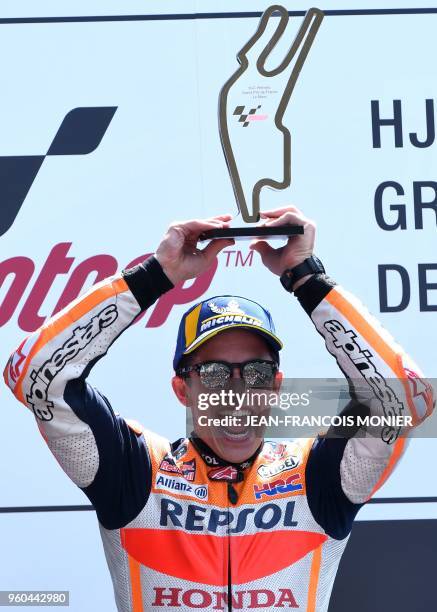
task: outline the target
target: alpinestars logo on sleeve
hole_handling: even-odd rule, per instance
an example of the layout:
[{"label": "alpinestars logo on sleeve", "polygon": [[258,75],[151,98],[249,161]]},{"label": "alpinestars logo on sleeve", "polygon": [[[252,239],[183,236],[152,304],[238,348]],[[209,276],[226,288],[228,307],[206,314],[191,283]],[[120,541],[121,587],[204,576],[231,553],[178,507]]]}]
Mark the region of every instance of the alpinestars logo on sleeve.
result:
[{"label": "alpinestars logo on sleeve", "polygon": [[12,225],[44,161],[47,156],[84,155],[91,153],[98,147],[112,119],[117,107],[79,107],[70,111],[64,118],[46,153],[39,155],[7,156],[0,156],[0,235],[6,233]]},{"label": "alpinestars logo on sleeve", "polygon": [[83,327],[79,326],[74,329],[72,334],[61,347],[56,350],[44,364],[37,371],[36,369],[31,372],[30,377],[33,382],[30,388],[30,391],[26,398],[36,417],[41,420],[46,421],[53,419],[53,402],[50,398],[48,392],[51,383],[58,373],[88,345],[90,344],[95,337],[99,335],[101,331],[114,323],[118,316],[117,308],[114,304],[110,304],[90,319],[90,321]]},{"label": "alpinestars logo on sleeve", "polygon": [[[367,348],[363,349],[359,344],[357,340],[358,336],[352,329],[347,330],[342,323],[334,319],[325,322],[324,326],[333,339],[334,346],[342,349],[349,359],[355,366],[358,374],[365,379],[373,391],[376,398],[380,403],[385,417],[392,417],[401,416],[404,409],[404,405],[398,398],[395,392],[377,369],[372,360],[374,356]],[[388,444],[394,443],[399,436],[400,432],[400,427],[384,426],[381,433],[381,438]]]}]

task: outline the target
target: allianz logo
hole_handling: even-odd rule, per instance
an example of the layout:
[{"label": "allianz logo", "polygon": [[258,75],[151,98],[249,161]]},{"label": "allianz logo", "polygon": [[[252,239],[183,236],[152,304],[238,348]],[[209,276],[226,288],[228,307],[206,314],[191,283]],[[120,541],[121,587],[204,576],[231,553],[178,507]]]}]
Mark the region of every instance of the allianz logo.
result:
[{"label": "allianz logo", "polygon": [[156,477],[155,488],[173,493],[193,496],[201,500],[208,500],[208,485],[194,485],[182,477],[172,477],[158,473]]}]

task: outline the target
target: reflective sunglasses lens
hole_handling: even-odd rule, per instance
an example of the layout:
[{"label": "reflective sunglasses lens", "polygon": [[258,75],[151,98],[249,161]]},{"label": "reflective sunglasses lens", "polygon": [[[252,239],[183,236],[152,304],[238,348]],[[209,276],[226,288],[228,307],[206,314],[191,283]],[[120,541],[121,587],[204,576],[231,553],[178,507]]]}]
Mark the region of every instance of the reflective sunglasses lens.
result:
[{"label": "reflective sunglasses lens", "polygon": [[247,386],[254,387],[270,387],[273,383],[275,371],[273,364],[265,362],[250,362],[244,366],[243,373],[244,380]]},{"label": "reflective sunglasses lens", "polygon": [[200,369],[199,374],[202,385],[208,388],[217,388],[224,387],[228,382],[230,378],[230,369],[226,365],[219,363],[208,363],[202,365]]}]

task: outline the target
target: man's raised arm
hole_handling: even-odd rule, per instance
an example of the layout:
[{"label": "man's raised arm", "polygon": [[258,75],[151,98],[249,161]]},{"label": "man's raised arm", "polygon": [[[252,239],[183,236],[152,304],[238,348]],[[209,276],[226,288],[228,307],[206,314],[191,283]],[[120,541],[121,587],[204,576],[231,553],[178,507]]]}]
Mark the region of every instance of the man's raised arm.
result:
[{"label": "man's raised arm", "polygon": [[[4,371],[4,379],[17,398],[34,413],[38,427],[51,451],[71,480],[83,490],[94,505],[101,524],[110,529],[118,528],[129,522],[145,505],[150,489],[150,462],[144,436],[113,411],[109,402],[101,393],[85,381],[94,364],[105,355],[111,345],[142,311],[151,305],[175,283],[198,275],[211,265],[218,251],[229,245],[230,241],[212,241],[205,249],[194,254],[192,246],[186,244],[204,230],[223,226],[225,222],[221,217],[203,221],[187,222],[171,226],[155,254],[142,264],[102,281],[50,319],[39,329],[24,339],[10,358]],[[120,384],[132,385],[132,381],[120,380]],[[166,264],[165,272],[158,258]],[[188,255],[184,257],[183,249],[188,249]]]},{"label": "man's raised arm", "polygon": [[[147,478],[148,456],[146,447],[121,417],[115,414],[106,398],[86,382],[86,377],[95,363],[105,355],[110,346],[144,308],[153,303],[163,292],[172,287],[157,261],[152,257],[144,263],[120,275],[109,278],[96,285],[49,320],[39,329],[26,338],[11,356],[4,371],[5,381],[20,401],[33,411],[40,431],[51,451],[71,480],[83,489],[95,506],[102,524],[112,528],[122,516],[121,508],[114,508],[114,492],[121,493],[124,487],[136,487],[136,482]],[[142,503],[141,491],[138,486],[137,502]],[[147,291],[138,292],[139,285]],[[126,520],[130,513],[126,508]]]},{"label": "man's raised arm", "polygon": [[[285,285],[290,279],[290,287],[312,320],[318,332],[324,337],[327,349],[335,358],[350,384],[352,399],[347,409],[350,413],[363,409],[369,416],[388,417],[410,417],[412,426],[417,426],[432,412],[435,402],[432,386],[423,377],[417,366],[360,302],[324,274],[308,274],[300,278],[293,272],[312,256],[315,238],[315,223],[305,217],[298,208],[291,206],[260,214],[268,227],[292,223],[304,226],[304,235],[292,237],[284,247],[274,249],[264,241],[255,241],[250,247],[260,253],[263,262],[269,270],[283,278]],[[311,451],[306,470],[309,505],[316,521],[334,538],[341,539],[348,535],[354,518],[359,509],[383,484],[396,466],[406,447],[406,428],[386,426],[378,429],[345,431],[338,437],[321,437],[316,440]]]},{"label": "man's raised arm", "polygon": [[313,497],[308,499],[319,523],[336,537],[344,537],[350,530],[352,521],[361,505],[368,501],[388,478],[404,453],[407,445],[407,433],[431,414],[435,403],[432,386],[424,378],[418,367],[379,323],[355,297],[322,275],[318,275],[311,278],[295,292],[298,299],[311,318],[318,332],[324,337],[327,349],[335,358],[340,368],[350,382],[353,398],[345,411],[357,414],[356,408],[371,417],[402,417],[404,423],[410,422],[411,426],[386,426],[355,429],[349,436],[344,429],[341,438],[318,438],[313,447],[307,469],[307,482],[312,483]]}]

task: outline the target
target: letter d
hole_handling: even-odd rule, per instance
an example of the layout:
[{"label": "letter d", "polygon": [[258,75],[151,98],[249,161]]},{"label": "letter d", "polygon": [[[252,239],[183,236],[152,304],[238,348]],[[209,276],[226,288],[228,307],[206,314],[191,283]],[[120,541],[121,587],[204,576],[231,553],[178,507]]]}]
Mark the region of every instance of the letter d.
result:
[{"label": "letter d", "polygon": [[[394,264],[389,265],[378,265],[378,279],[380,303],[380,312],[398,312],[406,309],[410,301],[410,282],[407,270],[402,266]],[[390,306],[388,305],[387,274],[388,271],[395,272],[399,275],[401,282],[401,298],[398,304]]]}]

